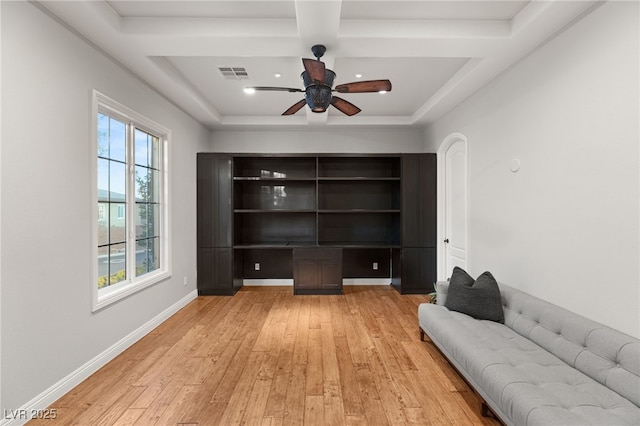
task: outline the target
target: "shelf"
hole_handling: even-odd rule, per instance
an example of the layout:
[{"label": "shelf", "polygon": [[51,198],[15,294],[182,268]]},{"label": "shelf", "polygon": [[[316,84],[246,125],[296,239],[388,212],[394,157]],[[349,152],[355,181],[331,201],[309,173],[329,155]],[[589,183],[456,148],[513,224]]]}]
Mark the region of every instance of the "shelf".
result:
[{"label": "shelf", "polygon": [[237,182],[316,182],[316,177],[308,178],[287,178],[265,177],[234,177],[233,180]]},{"label": "shelf", "polygon": [[234,179],[239,179],[256,180],[261,179],[296,180],[315,179],[317,175],[316,172],[316,158],[312,156],[304,157],[289,156],[281,157],[234,157]]},{"label": "shelf", "polygon": [[402,212],[398,209],[379,210],[373,209],[325,209],[323,210],[318,210],[318,214],[343,214],[341,213],[350,214],[376,214],[381,213],[385,214],[389,213],[393,214],[394,213],[398,213]]},{"label": "shelf", "polygon": [[236,209],[233,213],[248,214],[267,213],[271,214],[272,213],[276,214],[293,213],[310,213],[315,214],[317,210],[303,209]]},{"label": "shelf", "polygon": [[278,246],[291,245],[291,243],[306,245],[315,244],[317,239],[316,226],[316,214],[309,212],[300,213],[294,212],[266,212],[261,214],[236,214],[234,218],[234,246]]},{"label": "shelf", "polygon": [[311,243],[299,242],[289,242],[291,243],[271,244],[241,244],[232,246],[235,249],[289,249],[303,247],[313,247],[317,246],[315,242]]},{"label": "shelf", "polygon": [[281,180],[267,179],[265,180],[238,180],[234,181],[234,208],[237,210],[289,210],[293,211],[316,210],[316,184],[315,180]]},{"label": "shelf", "polygon": [[398,244],[389,244],[385,242],[371,242],[367,241],[363,242],[343,241],[332,241],[330,242],[319,242],[318,245],[322,247],[335,247],[349,249],[355,248],[370,249],[380,249],[395,248],[399,248],[402,246]]},{"label": "shelf", "polygon": [[377,179],[373,180],[369,179],[342,180],[324,180],[318,182],[318,210],[360,210],[364,211],[375,210],[400,210],[401,205],[400,190],[400,181],[396,178],[383,180]]},{"label": "shelf", "polygon": [[399,181],[402,179],[398,177],[373,177],[358,176],[354,177],[319,177],[317,178],[319,182],[326,181],[338,181],[336,182],[342,181],[349,182],[356,181]]},{"label": "shelf", "polygon": [[364,246],[395,246],[400,245],[400,214],[394,213],[374,213],[363,213],[359,214],[345,213],[318,214],[318,241],[319,245]]},{"label": "shelf", "polygon": [[356,179],[400,178],[401,174],[401,158],[393,156],[347,156],[341,157],[332,156],[330,157],[318,157],[318,178]]}]

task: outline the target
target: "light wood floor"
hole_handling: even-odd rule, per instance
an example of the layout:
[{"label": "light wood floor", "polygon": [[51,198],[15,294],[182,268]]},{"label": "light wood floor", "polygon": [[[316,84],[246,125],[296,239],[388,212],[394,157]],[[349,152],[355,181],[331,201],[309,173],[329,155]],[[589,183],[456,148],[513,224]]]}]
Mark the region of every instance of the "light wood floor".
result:
[{"label": "light wood floor", "polygon": [[426,301],[426,296],[400,294],[386,286],[346,286],[342,296],[293,296],[291,287],[245,287],[233,297],[199,297],[51,406],[57,410],[57,420],[31,421],[30,425],[74,424],[83,425],[221,425],[248,424],[268,426],[287,425],[495,425],[495,420],[479,416],[479,400],[431,344],[420,341],[416,306]]}]

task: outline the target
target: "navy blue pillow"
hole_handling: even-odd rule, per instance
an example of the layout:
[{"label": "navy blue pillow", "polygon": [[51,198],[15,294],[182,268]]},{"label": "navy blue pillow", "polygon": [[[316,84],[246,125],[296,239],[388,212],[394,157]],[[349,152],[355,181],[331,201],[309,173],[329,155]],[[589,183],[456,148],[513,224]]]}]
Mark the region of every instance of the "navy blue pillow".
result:
[{"label": "navy blue pillow", "polygon": [[504,315],[499,288],[497,282],[491,273],[487,271],[482,274],[474,281],[472,277],[465,271],[458,267],[454,267],[450,280],[448,292],[444,306],[450,310],[460,312],[481,320],[489,320],[497,322],[504,323]]}]

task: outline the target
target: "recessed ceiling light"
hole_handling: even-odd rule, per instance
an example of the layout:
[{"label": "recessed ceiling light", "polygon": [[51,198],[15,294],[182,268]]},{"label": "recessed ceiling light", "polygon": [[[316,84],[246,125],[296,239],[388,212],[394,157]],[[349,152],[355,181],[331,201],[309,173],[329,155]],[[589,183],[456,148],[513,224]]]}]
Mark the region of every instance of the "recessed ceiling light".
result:
[{"label": "recessed ceiling light", "polygon": [[279,78],[283,75],[280,73],[275,73],[274,76],[275,78]]},{"label": "recessed ceiling light", "polygon": [[382,90],[377,93],[381,94],[385,94],[388,92],[386,90]]},{"label": "recessed ceiling light", "polygon": [[254,94],[256,90],[254,89],[256,88],[250,87],[246,87],[243,89],[246,94]]},{"label": "recessed ceiling light", "polygon": [[354,75],[356,76],[354,77],[358,78],[362,78],[362,74],[358,73]]}]

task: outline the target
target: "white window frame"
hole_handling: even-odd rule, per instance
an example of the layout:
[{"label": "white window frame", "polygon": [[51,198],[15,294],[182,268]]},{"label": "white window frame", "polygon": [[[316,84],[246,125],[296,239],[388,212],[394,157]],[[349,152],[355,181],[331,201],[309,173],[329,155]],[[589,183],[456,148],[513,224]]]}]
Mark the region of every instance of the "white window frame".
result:
[{"label": "white window frame", "polygon": [[92,311],[94,312],[144,289],[171,277],[171,235],[169,210],[169,159],[168,150],[171,138],[171,130],[140,114],[95,90],[92,94],[91,138],[90,161],[91,167],[92,217],[98,218],[97,166],[98,150],[97,124],[98,113],[103,113],[158,137],[160,141],[160,176],[161,180],[160,199],[160,269],[135,277],[135,228],[130,225],[135,223],[135,191],[133,155],[133,145],[127,147],[128,182],[127,187],[127,206],[126,210],[127,236],[127,278],[119,283],[98,289],[98,223],[94,219],[92,226],[92,259],[93,263],[91,284],[92,288]]}]

